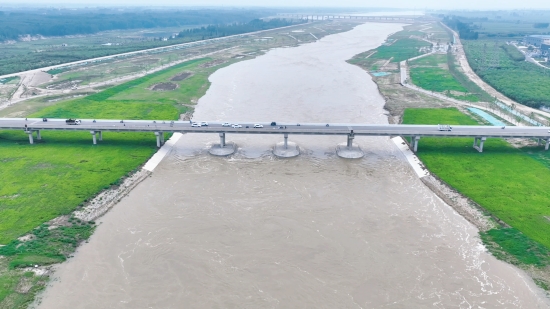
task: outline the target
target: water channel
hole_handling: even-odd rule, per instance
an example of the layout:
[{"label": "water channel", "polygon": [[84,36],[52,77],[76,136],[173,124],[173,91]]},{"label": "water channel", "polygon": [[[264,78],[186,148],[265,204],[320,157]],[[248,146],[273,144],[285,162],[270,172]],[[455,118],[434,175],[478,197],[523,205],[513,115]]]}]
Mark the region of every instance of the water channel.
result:
[{"label": "water channel", "polygon": [[[302,149],[302,156],[285,160],[274,158],[269,151],[283,136],[227,135],[240,146],[238,153],[230,158],[217,158],[207,154],[208,145],[217,141],[217,135],[183,135],[170,155],[156,168],[154,173],[101,219],[101,223],[89,242],[81,247],[73,258],[59,267],[52,284],[45,292],[40,308],[438,308],[547,308],[548,304],[537,287],[519,270],[492,257],[480,243],[475,228],[439,199],[419,180],[395,145],[386,137],[360,137],[355,140],[367,154],[361,160],[345,160],[335,156],[335,145],[345,142],[345,137],[290,136]],[[315,43],[272,50],[265,55],[221,69],[211,76],[212,86],[199,102],[194,120],[340,122],[387,123],[383,99],[368,74],[344,60],[380,45],[390,33],[401,30],[402,25],[366,23],[349,32],[328,36]]]}]

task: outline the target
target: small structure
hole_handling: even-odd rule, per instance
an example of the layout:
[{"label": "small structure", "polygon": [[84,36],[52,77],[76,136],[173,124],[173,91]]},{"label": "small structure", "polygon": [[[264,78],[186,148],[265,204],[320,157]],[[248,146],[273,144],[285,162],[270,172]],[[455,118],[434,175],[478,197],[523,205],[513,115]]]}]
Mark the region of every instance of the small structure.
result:
[{"label": "small structure", "polygon": [[550,35],[529,35],[524,38],[524,44],[526,45],[530,45],[541,48],[542,44],[550,44]]}]

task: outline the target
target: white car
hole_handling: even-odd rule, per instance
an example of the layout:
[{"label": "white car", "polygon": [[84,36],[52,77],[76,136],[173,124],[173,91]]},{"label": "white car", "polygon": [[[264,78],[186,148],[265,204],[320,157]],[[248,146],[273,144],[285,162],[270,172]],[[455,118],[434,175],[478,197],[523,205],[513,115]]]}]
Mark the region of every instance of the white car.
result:
[{"label": "white car", "polygon": [[201,124],[200,124],[196,122],[195,122],[193,123],[192,123],[191,127],[201,127]]},{"label": "white car", "polygon": [[235,128],[242,128],[242,125],[238,124],[234,124],[230,127]]},{"label": "white car", "polygon": [[201,121],[201,126],[208,126],[208,123],[204,121],[202,123]]},{"label": "white car", "polygon": [[257,128],[263,128],[263,125],[259,124],[254,124],[254,126],[252,127]]},{"label": "white car", "polygon": [[230,124],[231,123],[225,122],[221,125],[224,127],[229,127],[232,125]]}]

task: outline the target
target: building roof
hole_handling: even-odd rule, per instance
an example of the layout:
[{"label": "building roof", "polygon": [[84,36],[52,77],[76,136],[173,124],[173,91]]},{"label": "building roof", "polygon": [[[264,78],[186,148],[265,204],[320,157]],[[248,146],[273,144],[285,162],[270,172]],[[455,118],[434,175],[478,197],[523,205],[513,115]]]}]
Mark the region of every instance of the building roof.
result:
[{"label": "building roof", "polygon": [[528,37],[538,38],[543,39],[550,39],[550,35],[528,35]]}]

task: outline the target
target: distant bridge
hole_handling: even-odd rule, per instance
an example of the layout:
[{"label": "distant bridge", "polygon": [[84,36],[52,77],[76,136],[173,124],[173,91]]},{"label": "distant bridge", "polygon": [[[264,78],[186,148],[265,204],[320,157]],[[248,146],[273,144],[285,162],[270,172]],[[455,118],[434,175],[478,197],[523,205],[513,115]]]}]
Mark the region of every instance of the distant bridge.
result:
[{"label": "distant bridge", "polygon": [[[344,151],[346,147],[351,151],[353,147],[353,139],[357,136],[402,136],[411,138],[410,146],[412,151],[417,152],[418,143],[421,137],[474,137],[474,148],[482,153],[484,143],[487,138],[533,138],[538,139],[539,145],[544,141],[546,151],[550,147],[550,127],[514,127],[474,126],[412,125],[390,125],[347,123],[276,123],[276,124],[256,122],[240,122],[241,128],[225,126],[220,122],[209,122],[207,126],[193,127],[190,121],[137,120],[96,120],[88,119],[80,120],[80,124],[76,125],[67,124],[65,119],[54,119],[48,118],[46,122],[41,118],[0,118],[0,130],[22,130],[29,135],[29,143],[34,144],[34,134],[38,140],[42,139],[41,131],[55,130],[74,131],[89,131],[94,145],[103,138],[102,132],[106,131],[123,132],[150,132],[155,134],[158,148],[164,144],[164,133],[215,133],[219,135],[220,141],[218,147],[223,149],[226,145],[225,138],[227,134],[279,134],[284,136],[283,148],[288,149],[288,135],[340,135],[348,137],[345,146],[341,146]],[[262,128],[254,128],[254,124],[262,124]]]},{"label": "distant bridge", "polygon": [[339,19],[358,20],[372,21],[385,22],[399,22],[432,21],[436,21],[440,19],[429,16],[424,15],[412,16],[375,16],[361,15],[339,14],[307,14],[285,13],[280,13],[276,16],[281,17],[305,20],[335,20]]}]

